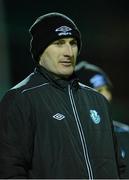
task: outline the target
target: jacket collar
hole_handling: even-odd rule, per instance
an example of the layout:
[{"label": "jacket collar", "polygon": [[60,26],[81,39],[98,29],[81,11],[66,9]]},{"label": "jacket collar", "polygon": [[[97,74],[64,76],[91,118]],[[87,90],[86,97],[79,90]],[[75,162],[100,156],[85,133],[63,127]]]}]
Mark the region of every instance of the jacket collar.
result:
[{"label": "jacket collar", "polygon": [[34,69],[36,70],[34,71],[39,73],[52,84],[55,86],[58,86],[60,88],[64,88],[68,87],[69,84],[70,86],[76,88],[74,89],[78,88],[79,84],[78,83],[78,79],[75,74],[74,72],[68,79],[62,78],[57,78],[53,73],[48,71],[43,67],[39,65]]}]

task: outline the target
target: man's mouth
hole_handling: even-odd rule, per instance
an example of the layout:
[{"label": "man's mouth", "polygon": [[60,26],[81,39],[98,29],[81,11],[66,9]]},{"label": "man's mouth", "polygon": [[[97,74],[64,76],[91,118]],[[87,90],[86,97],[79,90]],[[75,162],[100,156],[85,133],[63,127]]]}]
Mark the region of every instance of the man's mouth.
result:
[{"label": "man's mouth", "polygon": [[72,64],[72,62],[70,61],[60,61],[62,62],[59,62],[65,66],[71,66]]}]

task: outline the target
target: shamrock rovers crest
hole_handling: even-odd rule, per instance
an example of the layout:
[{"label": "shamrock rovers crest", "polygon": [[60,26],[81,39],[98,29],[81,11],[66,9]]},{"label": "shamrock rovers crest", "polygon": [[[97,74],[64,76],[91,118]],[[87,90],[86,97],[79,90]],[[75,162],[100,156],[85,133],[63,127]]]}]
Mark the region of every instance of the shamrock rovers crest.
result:
[{"label": "shamrock rovers crest", "polygon": [[101,119],[100,118],[100,117],[96,110],[90,110],[90,116],[92,120],[95,124],[99,124]]}]

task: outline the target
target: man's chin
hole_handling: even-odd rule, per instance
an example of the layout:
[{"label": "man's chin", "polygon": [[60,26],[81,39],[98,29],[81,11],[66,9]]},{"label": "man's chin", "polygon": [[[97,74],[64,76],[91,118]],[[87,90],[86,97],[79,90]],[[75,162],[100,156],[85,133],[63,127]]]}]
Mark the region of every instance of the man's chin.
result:
[{"label": "man's chin", "polygon": [[71,72],[66,72],[59,74],[62,76],[60,77],[68,78],[72,75],[73,71],[69,71]]}]

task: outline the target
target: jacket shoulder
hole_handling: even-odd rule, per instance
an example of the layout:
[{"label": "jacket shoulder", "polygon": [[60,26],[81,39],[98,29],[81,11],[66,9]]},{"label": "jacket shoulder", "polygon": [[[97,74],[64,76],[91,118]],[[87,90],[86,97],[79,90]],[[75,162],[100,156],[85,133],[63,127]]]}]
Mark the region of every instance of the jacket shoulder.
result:
[{"label": "jacket shoulder", "polygon": [[32,72],[34,73],[32,73],[29,75],[23,80],[14,86],[6,92],[1,101],[11,100],[19,98],[22,94],[24,94],[25,91],[29,89],[34,89],[32,88],[37,87],[44,82],[42,77],[42,81],[41,78],[41,76],[39,74]]},{"label": "jacket shoulder", "polygon": [[104,97],[105,100],[106,98],[95,89],[91,87],[79,82],[79,86],[82,90],[83,89],[88,92],[92,94],[94,94],[98,96]]}]

